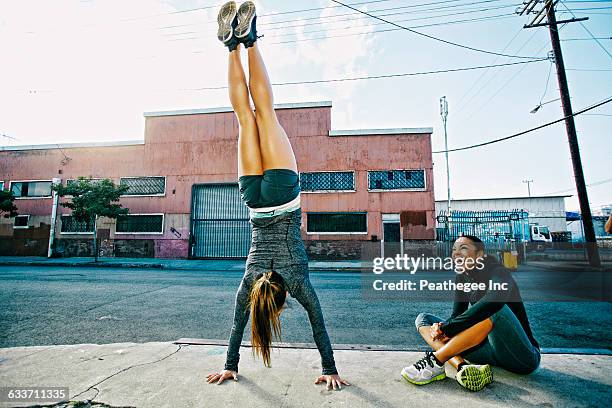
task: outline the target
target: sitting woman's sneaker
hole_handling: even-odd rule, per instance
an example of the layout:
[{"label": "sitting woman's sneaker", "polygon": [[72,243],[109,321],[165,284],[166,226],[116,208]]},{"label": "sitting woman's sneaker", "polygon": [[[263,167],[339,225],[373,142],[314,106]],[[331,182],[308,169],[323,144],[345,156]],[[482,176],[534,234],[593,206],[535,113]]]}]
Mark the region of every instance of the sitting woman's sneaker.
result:
[{"label": "sitting woman's sneaker", "polygon": [[230,52],[236,49],[239,43],[235,36],[235,28],[238,23],[237,18],[237,7],[235,1],[229,1],[222,6],[218,14],[217,20],[219,26],[217,36],[220,41],[226,46],[227,46]]},{"label": "sitting woman's sneaker", "polygon": [[237,14],[238,25],[235,29],[235,35],[238,40],[245,45],[245,49],[251,47],[258,39],[256,28],[256,9],[255,4],[251,1],[246,1],[240,5]]},{"label": "sitting woman's sneaker", "polygon": [[456,378],[460,385],[469,390],[474,391],[479,391],[487,385],[491,383],[493,379],[491,367],[488,364],[482,365],[464,364],[456,374]]},{"label": "sitting woman's sneaker", "polygon": [[440,365],[431,351],[427,351],[424,357],[411,366],[406,367],[402,369],[401,374],[404,379],[414,384],[421,385],[427,384],[439,380],[443,380],[446,376],[444,364]]}]

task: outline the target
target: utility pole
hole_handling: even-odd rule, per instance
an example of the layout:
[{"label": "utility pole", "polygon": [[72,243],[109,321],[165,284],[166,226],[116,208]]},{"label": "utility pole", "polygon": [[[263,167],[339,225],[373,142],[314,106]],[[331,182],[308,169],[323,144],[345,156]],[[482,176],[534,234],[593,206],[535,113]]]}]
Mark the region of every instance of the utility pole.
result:
[{"label": "utility pole", "polygon": [[441,115],[444,127],[445,149],[446,164],[447,182],[447,220],[448,236],[450,241],[451,221],[451,195],[450,182],[449,159],[447,129],[448,104],[445,96],[440,97],[440,115]]},{"label": "utility pole", "polygon": [[[576,186],[580,206],[589,262],[591,266],[599,267],[601,264],[594,229],[582,165],[569,91],[558,31],[558,24],[587,20],[587,17],[557,21],[554,8],[559,0],[544,0],[543,8],[536,12],[534,9],[542,0],[528,0],[522,9],[516,9],[519,15],[535,13],[536,15],[530,24],[523,26],[529,28],[543,26],[548,26],[556,66],[557,76],[565,121],[568,140],[571,155]],[[546,16],[547,22],[541,23]]]},{"label": "utility pole", "polygon": [[531,197],[530,188],[530,184],[533,183],[533,180],[523,180],[522,182],[527,184],[528,190],[528,196]]}]

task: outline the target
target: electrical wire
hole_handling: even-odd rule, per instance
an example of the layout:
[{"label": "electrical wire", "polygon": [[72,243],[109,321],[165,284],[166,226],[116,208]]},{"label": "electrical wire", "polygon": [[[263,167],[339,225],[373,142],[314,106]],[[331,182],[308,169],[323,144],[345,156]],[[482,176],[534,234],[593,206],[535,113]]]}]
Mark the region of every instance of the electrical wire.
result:
[{"label": "electrical wire", "polygon": [[[496,72],[484,83],[479,87],[477,92],[476,92],[464,103],[459,105],[457,112],[457,114],[461,113],[466,107],[471,106],[470,104],[474,98],[480,94],[491,82],[496,76],[500,72]],[[531,36],[514,52],[519,53],[525,46],[533,40],[539,31],[540,31],[541,27],[536,28]],[[512,77],[511,76],[510,82],[518,73],[522,72],[522,68],[521,70]],[[479,110],[480,110],[483,105],[480,107],[469,116],[471,116]],[[542,47],[537,51],[538,53],[544,49],[544,47]],[[523,30],[521,27],[519,32]],[[501,89],[497,92],[501,91]]]},{"label": "electrical wire", "polygon": [[[415,76],[436,74],[456,72],[483,69],[491,67],[491,65],[486,65],[484,66],[477,66],[440,70],[416,72],[412,73],[406,73],[390,74],[374,76],[368,76],[320,80],[283,82],[279,83],[272,83],[271,86],[280,86],[304,84],[308,84],[331,83],[364,80],[390,78],[398,77]],[[507,66],[533,63],[547,60],[547,58],[543,58],[545,59],[513,62],[495,65],[493,66]],[[227,89],[227,86],[219,86],[215,87],[206,87],[181,89],[183,90],[192,91],[215,90]]]},{"label": "electrical wire", "polygon": [[[605,184],[612,182],[612,178],[602,180],[588,184],[587,183],[586,187],[592,187]],[[545,196],[558,194],[568,192],[574,191],[575,187],[567,189],[542,194],[540,194]]]},{"label": "electrical wire", "polygon": [[[339,35],[323,36],[276,42],[268,43],[266,45],[273,45],[293,43],[324,39],[335,38],[341,38],[364,35],[392,32],[403,30],[398,28],[390,28],[392,29],[387,29]],[[468,19],[457,20],[437,23],[427,24],[409,27],[410,29],[417,28],[423,28],[448,25],[460,24],[470,22],[474,22],[494,20],[505,19],[516,16],[513,14],[502,14],[493,16]]]},{"label": "electrical wire", "polygon": [[[583,28],[599,46],[611,59],[612,55],[591,32],[583,23],[582,21],[578,21]],[[574,18],[576,18],[575,14],[567,7],[563,1],[561,3],[568,11]]]},{"label": "electrical wire", "polygon": [[383,21],[400,29],[406,30],[418,35],[437,41],[447,44],[477,52],[508,57],[510,58],[529,59],[537,59],[542,57],[519,56],[515,55],[511,55],[490,51],[468,46],[443,39],[427,34],[417,31],[407,27],[403,26],[361,10],[355,8],[349,5],[343,3],[337,0],[331,0],[333,2],[366,15],[372,18]]},{"label": "electrical wire", "polygon": [[512,135],[492,140],[485,142],[463,147],[450,149],[447,150],[435,151],[431,153],[437,154],[449,152],[454,152],[467,150],[485,146],[515,138],[555,124],[564,121],[570,117],[574,117],[589,111],[606,104],[612,102],[612,96],[602,101],[594,104],[588,107],[575,112],[573,114],[544,124]]},{"label": "electrical wire", "polygon": [[[517,4],[504,4],[504,5],[486,8],[477,8],[461,9],[456,12],[435,15],[394,21],[395,23],[420,20],[426,20],[475,13],[479,13],[507,8],[515,8]],[[267,27],[266,31],[270,31],[298,28],[302,28],[308,26],[319,26],[330,23],[333,24],[364,19],[369,17],[361,15],[354,16],[355,13],[348,13],[354,17],[341,19],[333,21],[325,21],[303,24],[290,25],[277,27]],[[435,8],[431,9],[415,10],[383,14],[377,15],[381,17],[396,16],[408,14],[413,15],[413,14],[434,12],[440,11],[441,8]],[[312,31],[305,31],[299,33],[306,34],[346,29],[352,27],[338,27]],[[279,35],[266,35],[267,38],[290,35],[296,35],[291,33],[283,33]],[[197,34],[197,31],[188,31],[181,34]],[[387,24],[383,22],[372,23],[372,26]],[[177,35],[181,33],[170,33],[168,34],[163,34],[164,36]],[[206,38],[209,36],[200,36],[196,37],[192,37],[189,39],[200,38]],[[216,31],[216,28],[212,28],[206,32]],[[500,0],[488,0],[485,2],[496,1]],[[468,4],[484,3],[482,2],[477,2]],[[514,14],[506,14],[509,16]]]}]

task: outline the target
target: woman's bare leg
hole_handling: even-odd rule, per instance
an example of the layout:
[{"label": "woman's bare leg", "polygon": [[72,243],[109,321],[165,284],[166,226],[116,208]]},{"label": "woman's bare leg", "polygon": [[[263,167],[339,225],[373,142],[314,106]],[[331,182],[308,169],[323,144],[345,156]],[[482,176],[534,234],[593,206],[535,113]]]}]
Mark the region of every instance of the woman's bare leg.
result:
[{"label": "woman's bare leg", "polygon": [[273,107],[273,92],[263,59],[259,51],[257,42],[253,46],[248,48],[249,74],[250,74],[249,85],[251,96],[255,105],[255,118],[258,128],[263,170],[274,169],[289,169],[297,172],[297,165],[294,153],[292,147],[285,131],[280,124]]},{"label": "woman's bare leg", "polygon": [[[418,331],[423,338],[434,351],[436,351],[443,347],[446,343],[439,340],[432,340],[430,333],[430,326],[421,326]],[[457,355],[447,361],[456,369],[460,366],[458,365],[466,361],[459,355]]]},{"label": "woman's bare leg", "polygon": [[246,78],[240,57],[240,52],[241,48],[239,45],[237,49],[229,53],[228,73],[229,93],[231,103],[239,122],[238,159],[238,175],[262,175],[263,171],[258,128],[255,117],[250,105],[248,88]]},{"label": "woman's bare leg", "polygon": [[487,336],[493,328],[493,324],[490,318],[488,318],[480,322],[465,330],[453,337],[442,346],[434,352],[435,357],[441,362],[445,362],[458,355],[464,351],[480,344]]}]

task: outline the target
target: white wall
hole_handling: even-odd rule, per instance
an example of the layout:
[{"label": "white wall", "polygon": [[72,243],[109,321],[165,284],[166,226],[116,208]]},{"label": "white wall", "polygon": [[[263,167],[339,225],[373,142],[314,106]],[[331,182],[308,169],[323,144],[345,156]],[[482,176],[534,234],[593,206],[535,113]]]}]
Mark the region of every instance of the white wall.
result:
[{"label": "white wall", "polygon": [[[474,199],[451,201],[451,210],[472,211],[507,210],[523,209],[529,213],[529,217],[530,223],[539,223],[537,224],[548,226],[551,232],[562,232],[567,231],[567,229],[564,197],[520,197],[516,198]],[[447,211],[447,201],[435,201],[436,216],[442,211]]]}]

